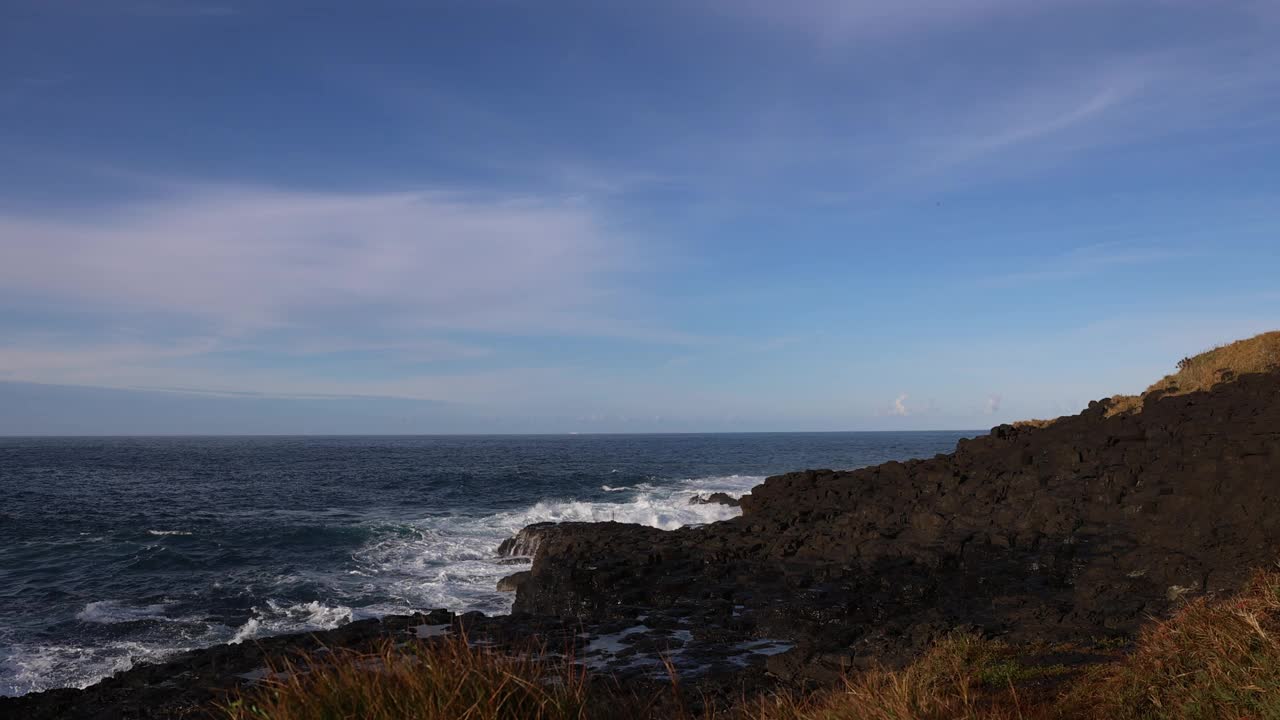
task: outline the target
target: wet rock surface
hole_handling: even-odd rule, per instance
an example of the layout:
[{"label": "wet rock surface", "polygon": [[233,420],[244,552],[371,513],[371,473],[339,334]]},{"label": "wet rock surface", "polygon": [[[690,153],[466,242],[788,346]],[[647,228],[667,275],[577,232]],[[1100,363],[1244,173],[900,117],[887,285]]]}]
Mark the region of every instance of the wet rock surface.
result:
[{"label": "wet rock surface", "polygon": [[719,504],[732,507],[740,507],[741,500],[731,496],[723,492],[717,492],[704,497],[700,495],[690,498],[689,504],[699,505],[704,504]]},{"label": "wet rock surface", "polygon": [[1106,417],[1106,400],[1042,428],[998,427],[986,436],[961,442],[953,454],[850,471],[812,470],[771,477],[741,500],[741,518],[671,531],[618,523],[537,524],[502,544],[495,561],[533,564],[502,581],[517,592],[512,616],[455,615],[446,611],[357,622],[332,631],[211,648],[119,674],[83,691],[63,689],[0,701],[0,717],[149,718],[192,716],[228,689],[252,681],[272,659],[322,647],[361,647],[385,636],[431,638],[464,629],[471,641],[563,651],[598,671],[642,683],[663,677],[662,660],[671,659],[685,679],[738,689],[832,681],[848,668],[905,660],[947,632],[963,628],[1017,642],[1062,641],[1131,634],[1145,618],[1165,612],[1187,596],[1235,590],[1253,568],[1270,565],[1280,553],[1280,373],[1244,376],[1211,392],[1148,399],[1141,414]]},{"label": "wet rock surface", "polygon": [[536,552],[544,535],[552,531],[556,527],[556,523],[550,522],[542,522],[527,526],[519,531],[516,535],[503,541],[497,549],[497,555],[502,558],[518,559],[523,558],[532,558]]}]

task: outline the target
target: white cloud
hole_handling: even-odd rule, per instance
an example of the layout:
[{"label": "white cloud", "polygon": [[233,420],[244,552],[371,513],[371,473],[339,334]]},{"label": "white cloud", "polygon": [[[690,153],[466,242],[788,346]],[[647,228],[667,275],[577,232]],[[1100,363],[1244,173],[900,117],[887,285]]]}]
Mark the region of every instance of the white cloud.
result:
[{"label": "white cloud", "polygon": [[910,411],[905,404],[905,402],[908,398],[908,394],[902,393],[894,401],[893,405],[889,412],[890,415],[905,417],[909,415]]},{"label": "white cloud", "polygon": [[889,37],[940,27],[953,27],[959,24],[980,22],[999,15],[1022,14],[1049,6],[1071,2],[1082,4],[1091,0],[1041,0],[1035,4],[1016,0],[897,0],[891,3],[880,0],[811,0],[795,3],[782,3],[769,0],[732,0],[728,3],[718,0],[711,5],[722,12],[767,23],[773,26],[808,34],[815,38],[821,47],[829,48],[868,38]]},{"label": "white cloud", "polygon": [[993,394],[988,396],[986,404],[986,414],[992,415],[1000,411],[1002,400],[1001,395],[997,394]]}]

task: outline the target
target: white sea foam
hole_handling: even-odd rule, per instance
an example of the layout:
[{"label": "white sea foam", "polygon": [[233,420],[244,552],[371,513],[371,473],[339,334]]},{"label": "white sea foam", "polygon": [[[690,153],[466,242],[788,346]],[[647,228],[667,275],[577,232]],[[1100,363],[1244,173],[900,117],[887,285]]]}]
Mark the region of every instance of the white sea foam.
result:
[{"label": "white sea foam", "polygon": [[[84,687],[140,662],[154,662],[184,650],[225,642],[237,643],[276,634],[328,629],[359,619],[424,609],[479,610],[492,614],[509,613],[512,594],[496,592],[496,580],[521,568],[496,563],[496,545],[529,524],[547,521],[613,521],[643,524],[669,530],[686,525],[714,522],[737,516],[739,509],[716,504],[689,505],[692,496],[721,492],[739,498],[764,478],[734,475],[652,484],[600,488],[618,500],[613,502],[574,499],[544,500],[524,509],[478,516],[451,515],[425,518],[375,540],[351,555],[355,565],[332,568],[325,574],[278,577],[279,596],[288,598],[292,585],[324,584],[327,602],[291,602],[272,599],[255,606],[252,615],[237,627],[209,623],[207,631],[155,640],[109,642],[88,647],[65,645],[34,646],[6,642],[0,627],[0,694],[15,695],[56,687]],[[75,616],[81,621],[105,625],[138,621],[200,623],[201,617],[168,618],[169,603],[135,604],[106,599],[89,603]],[[147,532],[156,536],[190,534],[181,529],[154,529]]]},{"label": "white sea foam", "polygon": [[329,605],[315,601],[288,605],[284,605],[273,600],[268,600],[265,606],[254,608],[254,615],[238,628],[228,643],[235,644],[258,637],[295,632],[300,632],[332,629],[351,621],[354,613],[352,608],[342,605]]},{"label": "white sea foam", "polygon": [[252,639],[259,636],[261,632],[262,626],[261,620],[256,617],[250,617],[244,624],[237,628],[233,636],[228,642],[228,644],[239,644],[246,640]]},{"label": "white sea foam", "polygon": [[641,524],[667,530],[728,519],[740,515],[740,509],[718,504],[689,504],[693,496],[722,492],[738,498],[762,481],[763,477],[735,475],[684,480],[664,485],[643,484],[627,487],[602,486],[602,491],[620,494],[617,503],[569,499],[542,501],[524,509],[481,516],[451,516],[427,518],[415,523],[413,533],[381,539],[355,553],[360,575],[411,607],[422,609],[443,607],[458,611],[479,610],[492,614],[510,612],[512,594],[496,592],[496,580],[519,569],[495,563],[495,547],[527,525],[540,522],[609,521]]},{"label": "white sea foam", "polygon": [[83,647],[64,645],[21,645],[0,647],[0,695],[14,696],[59,687],[85,688],[103,678],[128,669],[138,662],[156,662],[188,648],[182,647],[162,648],[138,642],[115,642],[95,647]]},{"label": "white sea foam", "polygon": [[692,524],[703,524],[736,517],[741,512],[736,508],[715,504],[690,505],[690,498],[722,491],[732,497],[740,497],[761,481],[761,476],[731,476],[681,481],[668,486],[657,487],[645,484],[629,487],[602,486],[602,490],[609,492],[632,491],[635,495],[627,502],[593,502],[570,500],[544,500],[524,510],[479,518],[485,524],[504,531],[507,536],[525,526],[537,522],[591,521],[612,521],[641,524],[668,530]]}]

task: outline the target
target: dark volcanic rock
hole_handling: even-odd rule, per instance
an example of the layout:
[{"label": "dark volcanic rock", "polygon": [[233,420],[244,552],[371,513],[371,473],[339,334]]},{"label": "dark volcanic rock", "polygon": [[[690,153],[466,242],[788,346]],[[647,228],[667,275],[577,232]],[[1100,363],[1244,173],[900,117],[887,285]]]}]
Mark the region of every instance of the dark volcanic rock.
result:
[{"label": "dark volcanic rock", "polygon": [[951,455],[848,471],[813,470],[772,477],[741,500],[742,518],[668,532],[633,525],[573,523],[544,534],[528,578],[519,588],[515,610],[602,619],[656,609],[710,623],[734,622],[756,634],[812,643],[814,655],[830,649],[883,659],[907,655],[959,625],[1020,639],[1070,638],[1131,633],[1142,620],[1190,594],[1235,589],[1252,568],[1272,564],[1280,550],[1280,373],[1246,376],[1208,392],[1149,399],[1142,413],[1105,418],[1108,400],[1042,428],[997,427],[988,436],[962,441]]},{"label": "dark volcanic rock", "polygon": [[496,589],[501,592],[514,592],[531,575],[530,571],[520,571],[504,577],[497,582]]},{"label": "dark volcanic rock", "polygon": [[739,507],[741,501],[723,492],[717,492],[705,497],[701,496],[695,496],[689,499],[689,504],[719,504],[734,507]]},{"label": "dark volcanic rock", "polygon": [[503,558],[520,557],[532,557],[536,552],[540,544],[543,535],[555,529],[558,524],[551,522],[542,522],[527,526],[519,531],[515,536],[502,541],[496,551],[498,556]]}]

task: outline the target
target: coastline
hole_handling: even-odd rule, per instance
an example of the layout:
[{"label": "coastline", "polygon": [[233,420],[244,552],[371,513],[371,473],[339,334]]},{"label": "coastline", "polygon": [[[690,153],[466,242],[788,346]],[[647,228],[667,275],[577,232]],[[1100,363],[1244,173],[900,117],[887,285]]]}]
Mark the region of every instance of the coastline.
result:
[{"label": "coastline", "polygon": [[0,700],[0,711],[31,717],[171,717],[181,712],[206,712],[218,694],[247,685],[271,659],[325,647],[359,648],[386,636],[408,639],[458,631],[474,642],[516,646],[534,639],[547,648],[563,648],[586,660],[595,652],[600,672],[641,687],[660,681],[653,664],[665,656],[683,659],[690,686],[726,696],[774,688],[830,685],[852,668],[903,664],[958,628],[1018,645],[1076,643],[1072,663],[1085,665],[1112,657],[1098,648],[1123,647],[1150,617],[1163,617],[1192,597],[1227,596],[1243,585],[1253,570],[1275,562],[1280,527],[1263,519],[1280,516],[1280,372],[1243,375],[1207,391],[1149,396],[1138,412],[1114,414],[1112,400],[1096,401],[1081,413],[1039,427],[1001,425],[982,437],[960,442],[954,453],[848,471],[805,471],[770,477],[742,499],[743,516],[711,524],[667,531],[619,523],[568,523],[538,529],[532,565],[517,579],[514,612],[506,617],[440,612],[355,622],[329,631],[198,650],[164,664],[138,667],[83,690],[57,690]]}]

